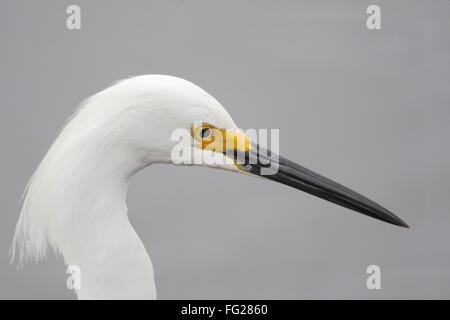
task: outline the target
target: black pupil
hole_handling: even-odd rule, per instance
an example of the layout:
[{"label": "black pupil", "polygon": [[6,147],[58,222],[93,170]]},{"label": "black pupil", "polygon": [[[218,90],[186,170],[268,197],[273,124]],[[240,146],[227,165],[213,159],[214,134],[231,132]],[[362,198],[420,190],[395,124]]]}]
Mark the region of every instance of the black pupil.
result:
[{"label": "black pupil", "polygon": [[208,128],[203,128],[201,131],[201,137],[204,138],[209,136],[210,134],[210,129]]}]

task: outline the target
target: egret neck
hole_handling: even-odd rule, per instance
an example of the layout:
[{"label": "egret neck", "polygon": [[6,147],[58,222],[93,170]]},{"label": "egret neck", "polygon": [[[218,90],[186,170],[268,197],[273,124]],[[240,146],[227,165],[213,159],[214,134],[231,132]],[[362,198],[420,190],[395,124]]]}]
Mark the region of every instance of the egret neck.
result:
[{"label": "egret neck", "polygon": [[140,152],[118,150],[95,137],[89,137],[91,145],[86,151],[86,144],[78,145],[71,144],[70,150],[60,150],[64,153],[78,153],[78,157],[65,157],[61,154],[55,158],[66,159],[55,164],[52,168],[55,172],[53,179],[54,185],[49,187],[56,193],[54,198],[63,202],[55,205],[59,207],[59,214],[48,228],[48,235],[52,243],[58,243],[58,250],[63,256],[67,265],[78,265],[81,272],[81,289],[77,291],[78,299],[155,299],[156,295],[153,269],[151,261],[142,242],[130,223],[127,215],[126,194],[130,177],[137,171],[150,164],[150,160],[141,156]]}]

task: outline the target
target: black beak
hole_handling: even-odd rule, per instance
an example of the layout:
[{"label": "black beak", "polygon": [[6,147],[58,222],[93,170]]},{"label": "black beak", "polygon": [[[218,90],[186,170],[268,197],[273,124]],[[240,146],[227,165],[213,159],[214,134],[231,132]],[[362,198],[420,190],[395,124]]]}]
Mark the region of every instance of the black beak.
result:
[{"label": "black beak", "polygon": [[234,153],[235,158],[243,170],[248,172],[292,187],[306,192],[339,205],[377,219],[399,226],[410,228],[407,224],[394,214],[371,200],[352,190],[312,171],[269,151],[257,146],[244,154],[240,153]]}]

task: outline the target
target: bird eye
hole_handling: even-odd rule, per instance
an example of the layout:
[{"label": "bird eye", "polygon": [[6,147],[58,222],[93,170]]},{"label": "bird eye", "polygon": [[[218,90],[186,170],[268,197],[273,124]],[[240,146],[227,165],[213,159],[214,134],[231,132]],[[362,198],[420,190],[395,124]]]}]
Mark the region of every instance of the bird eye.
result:
[{"label": "bird eye", "polygon": [[211,129],[209,128],[203,128],[200,133],[200,135],[202,139],[206,139],[210,137],[211,133]]}]

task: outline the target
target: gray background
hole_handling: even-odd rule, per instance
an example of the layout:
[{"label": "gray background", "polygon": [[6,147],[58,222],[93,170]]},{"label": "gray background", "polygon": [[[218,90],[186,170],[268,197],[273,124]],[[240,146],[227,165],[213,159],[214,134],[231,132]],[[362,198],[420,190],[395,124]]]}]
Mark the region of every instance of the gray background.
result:
[{"label": "gray background", "polygon": [[[115,81],[132,75],[156,73],[180,76],[199,85],[218,99],[242,128],[280,128],[281,154],[363,193],[396,213],[413,227],[407,230],[379,222],[282,185],[246,176],[208,169],[157,165],[145,170],[133,178],[128,196],[130,218],[150,253],[155,269],[159,298],[346,298],[450,298],[450,153],[448,142],[450,131],[450,103],[449,82],[450,60],[450,1],[375,1],[382,9],[382,31],[368,31],[365,25],[366,9],[373,1],[38,1],[0,1],[0,143],[1,149],[0,184],[0,298],[73,298],[74,294],[65,288],[66,274],[62,259],[51,255],[45,262],[18,270],[8,263],[8,250],[20,209],[20,198],[26,183],[65,121],[79,102]],[[66,30],[66,7],[73,3],[80,5],[82,12],[82,31]],[[378,264],[382,271],[382,289],[369,291],[366,287],[366,266]],[[218,193],[234,200],[236,205],[217,205]],[[194,209],[200,197],[204,205],[204,210]]]}]

